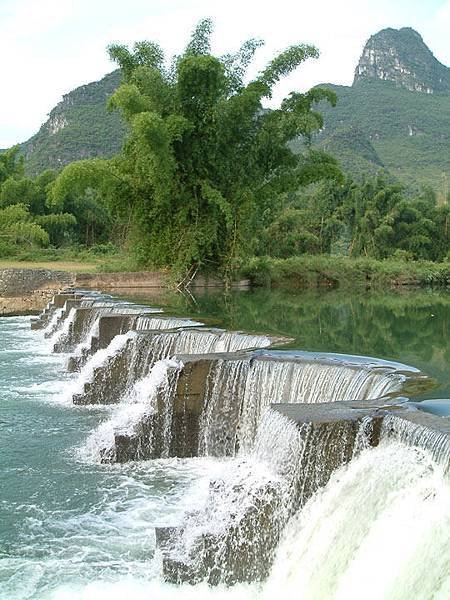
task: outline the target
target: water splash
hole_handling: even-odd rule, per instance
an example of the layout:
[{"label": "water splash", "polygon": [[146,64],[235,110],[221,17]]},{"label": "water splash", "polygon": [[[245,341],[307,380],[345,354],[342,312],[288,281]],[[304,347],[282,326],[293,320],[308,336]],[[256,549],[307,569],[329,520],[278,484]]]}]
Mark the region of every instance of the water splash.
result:
[{"label": "water splash", "polygon": [[450,550],[448,544],[450,532],[450,486],[440,467],[423,451],[406,447],[399,443],[383,443],[377,448],[364,451],[357,459],[335,473],[326,487],[318,492],[288,525],[271,574],[262,594],[264,600],[272,600],[275,596],[309,598],[320,600],[358,598],[395,600],[445,598],[450,590]]},{"label": "water splash", "polygon": [[107,347],[99,350],[94,354],[89,359],[77,375],[76,379],[71,381],[65,391],[65,397],[68,402],[71,402],[73,397],[84,392],[85,385],[92,382],[95,370],[106,366],[110,359],[122,351],[126,346],[129,341],[133,339],[136,334],[133,330],[128,332],[114,337]]},{"label": "water splash", "polygon": [[[170,369],[180,370],[181,363],[168,359],[164,359],[156,362],[148,375],[137,381],[122,400],[120,404],[114,408],[110,417],[99,425],[97,429],[92,432],[78,453],[79,458],[93,462],[114,460],[115,434],[132,435],[135,427],[146,417],[156,412],[157,393],[161,390],[163,397],[171,396],[168,390],[169,382],[168,373]],[[170,420],[170,414],[167,419]]]},{"label": "water splash", "polygon": [[[287,361],[257,359],[252,361],[244,360],[221,360],[213,365],[208,381],[206,407],[202,417],[200,440],[201,453],[205,455],[227,455],[234,454],[238,448],[251,448],[262,415],[269,404],[284,403],[311,403],[375,399],[401,389],[404,378],[401,374],[378,368],[348,366],[344,364],[336,364],[293,360]],[[230,430],[236,434],[230,436]]]},{"label": "water splash", "polygon": [[61,326],[51,335],[48,342],[48,346],[51,351],[55,351],[53,349],[63,343],[68,336],[76,316],[76,308],[71,308],[67,316],[63,321]]},{"label": "water splash", "polygon": [[60,320],[64,311],[64,308],[58,308],[53,311],[51,318],[44,329],[44,337],[51,337],[55,332],[58,326]]},{"label": "water splash", "polygon": [[239,350],[264,347],[270,345],[271,341],[265,336],[251,335],[238,332],[228,332],[217,330],[200,330],[188,329],[170,333],[164,333],[153,337],[151,343],[156,355],[174,356],[176,354],[204,354],[224,352],[234,352]]},{"label": "water splash", "polygon": [[168,329],[172,329],[184,327],[199,327],[203,325],[201,322],[175,317],[162,317],[160,318],[142,315],[137,318],[135,327],[137,331],[163,330]]},{"label": "water splash", "polygon": [[[103,372],[93,383],[85,397],[86,403],[102,402],[107,403],[117,403],[136,382],[146,376],[157,361],[183,354],[200,354],[217,352],[223,350],[224,338],[224,332],[198,329],[188,329],[173,331],[164,331],[160,333],[138,333],[127,346],[122,348],[104,364]],[[247,347],[256,343],[265,343],[267,339],[260,336],[248,336],[244,334],[236,333],[225,337],[227,346],[236,348]]]},{"label": "water splash", "polygon": [[450,472],[450,435],[441,431],[436,430],[420,423],[416,423],[406,418],[402,418],[393,414],[387,414],[383,419],[381,431],[381,437],[400,441],[404,444],[419,448],[430,453],[434,460],[446,470]]},{"label": "water splash", "polygon": [[210,492],[204,509],[188,514],[182,532],[174,536],[163,564],[167,578],[173,583],[188,579],[191,583],[203,580],[213,584],[261,580],[268,575],[278,541],[289,519],[299,507],[303,506],[315,491],[327,483],[334,469],[349,461],[361,447],[367,423],[361,424],[359,431],[353,422],[324,423],[319,425],[308,423],[299,425],[276,411],[269,409],[264,415],[258,429],[253,447],[249,450],[241,450],[235,458],[221,463],[221,469],[211,474]]}]

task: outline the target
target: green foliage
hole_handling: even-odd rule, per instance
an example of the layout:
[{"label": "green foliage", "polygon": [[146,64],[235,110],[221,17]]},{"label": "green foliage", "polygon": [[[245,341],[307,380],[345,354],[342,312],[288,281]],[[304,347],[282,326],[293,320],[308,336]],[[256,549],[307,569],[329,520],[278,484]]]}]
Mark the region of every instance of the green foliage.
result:
[{"label": "green foliage", "polygon": [[[304,93],[291,92],[276,110],[263,109],[262,102],[271,97],[277,83],[307,59],[319,56],[315,47],[302,44],[289,47],[274,58],[253,80],[246,80],[246,71],[262,41],[250,38],[236,51],[217,57],[211,54],[212,21],[205,19],[197,25],[184,52],[167,66],[162,48],[152,42],[138,42],[130,49],[122,45],[109,45],[109,55],[121,68],[99,84],[81,87],[63,101],[35,141],[41,149],[49,139],[73,139],[72,116],[79,110],[91,110],[91,134],[98,134],[97,125],[106,126],[103,118],[94,123],[97,109],[107,101],[110,118],[124,120],[123,132],[129,132],[121,152],[108,152],[109,158],[87,158],[67,165],[58,175],[47,170],[34,179],[24,177],[24,166],[17,147],[0,154],[0,253],[15,253],[26,245],[74,248],[93,257],[111,257],[110,268],[171,268],[175,281],[188,282],[198,270],[214,272],[228,279],[245,266],[255,282],[301,281],[301,285],[333,284],[354,278],[367,284],[407,281],[445,281],[447,266],[430,267],[428,261],[444,261],[450,254],[448,199],[438,196],[431,188],[413,191],[399,184],[381,169],[392,164],[382,145],[404,134],[405,123],[414,124],[411,93],[424,111],[423,122],[433,135],[407,135],[416,144],[427,146],[442,125],[436,115],[443,101],[400,90],[385,82],[359,82],[350,90],[342,87],[341,112],[351,126],[338,127],[328,106],[336,106],[335,89],[315,88]],[[340,147],[339,161],[352,164],[365,177],[343,178],[340,162],[325,150]],[[439,143],[435,149],[445,163],[445,153]],[[409,154],[396,146],[399,161]],[[95,155],[89,147],[83,157]]]},{"label": "green foliage", "polygon": [[319,254],[328,253],[355,256],[365,256],[380,259],[394,256],[410,260],[442,261],[448,254],[450,247],[449,227],[450,211],[448,204],[438,204],[434,193],[430,189],[415,197],[406,196],[405,189],[382,174],[359,183],[350,180],[329,180],[289,195],[278,205],[277,209],[270,212],[257,249],[257,254],[268,254],[274,257],[285,258],[302,254]]},{"label": "green foliage", "polygon": [[26,206],[21,204],[16,204],[0,209],[0,239],[5,243],[10,246],[32,245],[45,246],[49,245],[49,237],[46,231],[39,225],[31,220],[31,216]]},{"label": "green foliage", "polygon": [[319,286],[334,287],[383,287],[407,285],[426,285],[446,286],[450,281],[450,262],[437,263],[426,261],[417,261],[405,262],[401,260],[387,259],[382,261],[370,258],[354,258],[318,255],[316,256],[296,256],[285,259],[262,257],[252,259],[243,271],[243,275],[248,276],[255,285],[291,288],[315,287]]},{"label": "green foliage", "polygon": [[0,185],[2,185],[4,181],[10,177],[19,176],[23,175],[23,157],[19,157],[19,146],[15,146],[0,153]]},{"label": "green foliage", "polygon": [[398,250],[403,250],[415,259],[442,260],[448,251],[450,239],[447,226],[449,211],[448,206],[437,206],[435,194],[411,199],[405,196],[404,189],[401,185],[392,183],[380,175],[375,178],[366,180],[360,185],[352,186],[339,211],[341,219],[350,226],[352,239],[349,250],[350,255],[362,255],[383,258],[391,256]]},{"label": "green foliage", "polygon": [[74,215],[69,213],[59,213],[55,214],[41,215],[36,218],[34,222],[47,232],[51,244],[55,246],[63,245],[66,241],[70,240],[70,234],[76,225],[77,221]]},{"label": "green foliage", "polygon": [[163,53],[157,44],[146,42],[136,43],[131,50],[119,45],[109,46],[110,57],[121,67],[123,82],[109,100],[110,109],[120,109],[131,130],[122,154],[110,161],[85,161],[67,166],[56,181],[51,194],[52,207],[75,213],[68,200],[82,197],[90,189],[99,204],[104,203],[112,216],[123,228],[129,248],[140,263],[156,267],[171,266],[175,277],[183,277],[198,269],[218,269],[225,276],[233,271],[254,251],[259,229],[268,208],[283,193],[295,191],[300,186],[326,178],[341,177],[337,162],[323,152],[309,150],[302,155],[294,154],[288,144],[299,136],[308,138],[323,125],[322,117],[313,108],[322,99],[335,103],[335,95],[327,91],[315,90],[302,94],[293,92],[276,111],[263,111],[261,101],[270,96],[277,82],[298,67],[305,59],[318,57],[316,48],[300,44],[289,48],[274,58],[252,82],[244,83],[246,69],[261,41],[247,41],[237,53],[216,57],[211,54],[210,45],[212,22],[206,18],[197,25],[183,55],[174,58],[171,68],[165,68]]},{"label": "green foliage", "polygon": [[[59,247],[84,241],[88,246],[98,240],[103,241],[102,236],[109,232],[110,216],[104,205],[96,198],[93,190],[84,186],[82,194],[77,194],[76,177],[68,170],[66,177],[55,180],[56,174],[52,171],[46,170],[34,179],[24,177],[23,160],[17,158],[17,147],[0,155],[0,160],[3,156],[4,174],[8,176],[0,183],[0,234],[2,241],[0,252],[2,256],[18,255],[24,246],[44,247],[50,244]],[[53,189],[57,185],[59,203],[55,201]],[[83,181],[86,181],[86,172],[83,172]]]},{"label": "green foliage", "polygon": [[369,80],[359,82],[351,87],[323,84],[340,98],[335,109],[324,103],[319,105],[326,124],[325,129],[315,136],[315,144],[338,157],[344,170],[353,176],[358,178],[370,172],[375,173],[384,168],[393,176],[414,191],[426,184],[430,186],[443,198],[447,194],[450,171],[447,158],[450,141],[450,128],[448,116],[450,112],[450,96],[446,94],[427,94],[399,88],[387,81]]}]

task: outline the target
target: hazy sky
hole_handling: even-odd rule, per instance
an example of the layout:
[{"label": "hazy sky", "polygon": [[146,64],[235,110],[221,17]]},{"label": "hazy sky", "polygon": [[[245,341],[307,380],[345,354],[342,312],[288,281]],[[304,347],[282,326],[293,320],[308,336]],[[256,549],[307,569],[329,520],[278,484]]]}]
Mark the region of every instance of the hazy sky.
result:
[{"label": "hazy sky", "polygon": [[276,52],[293,43],[299,42],[312,43],[320,49],[320,59],[304,64],[279,87],[275,101],[293,89],[303,90],[323,81],[350,85],[355,67],[366,39],[381,28],[410,26],[418,30],[437,58],[450,66],[450,0],[258,0],[82,0],[0,0],[0,46],[2,86],[0,96],[0,149],[25,140],[36,131],[63,94],[80,85],[100,78],[115,67],[109,62],[105,48],[112,41],[127,43],[147,39],[158,41],[170,55],[182,49],[191,29],[201,17],[211,16],[215,21],[213,49],[220,53],[239,47],[240,43],[249,37],[262,37],[267,43],[258,53],[253,69],[257,70]]}]

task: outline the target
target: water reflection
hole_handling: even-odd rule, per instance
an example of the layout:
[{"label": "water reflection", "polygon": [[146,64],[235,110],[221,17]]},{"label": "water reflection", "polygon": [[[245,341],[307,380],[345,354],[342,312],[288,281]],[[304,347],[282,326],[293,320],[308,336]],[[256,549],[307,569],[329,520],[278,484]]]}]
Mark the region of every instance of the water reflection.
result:
[{"label": "water reflection", "polygon": [[449,332],[450,310],[450,291],[444,290],[421,289],[380,292],[354,292],[331,290],[308,290],[292,293],[275,290],[234,291],[227,294],[215,291],[208,291],[194,296],[179,294],[169,294],[155,298],[148,292],[131,293],[127,295],[130,299],[153,302],[164,307],[167,313],[190,316],[208,323],[230,329],[272,333],[288,336],[295,340],[289,347],[306,350],[368,355],[409,364],[418,368],[437,380],[438,387],[423,394],[422,398],[435,397],[450,397],[450,339]]}]

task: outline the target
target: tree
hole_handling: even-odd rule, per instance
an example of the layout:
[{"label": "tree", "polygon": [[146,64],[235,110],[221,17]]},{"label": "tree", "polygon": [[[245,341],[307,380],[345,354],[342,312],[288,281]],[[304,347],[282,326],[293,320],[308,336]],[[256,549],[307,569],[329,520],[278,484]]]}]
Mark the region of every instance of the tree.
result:
[{"label": "tree", "polygon": [[179,277],[209,267],[227,275],[254,251],[259,227],[269,206],[277,202],[280,195],[325,177],[336,177],[339,173],[336,162],[326,155],[308,149],[305,155],[296,155],[288,144],[300,135],[307,139],[324,124],[313,107],[322,99],[335,103],[334,93],[316,88],[304,94],[291,93],[277,110],[263,110],[262,101],[271,96],[277,83],[307,59],[319,56],[316,47],[302,44],[291,47],[278,55],[249,83],[244,82],[246,71],[261,41],[248,39],[237,52],[220,57],[212,56],[210,48],[212,24],[207,18],[198,24],[183,54],[173,59],[170,67],[165,67],[163,51],[156,43],[139,41],[131,50],[121,45],[110,45],[109,54],[122,70],[122,83],[110,100],[110,109],[120,109],[131,129],[121,155],[111,160],[67,167],[57,179],[53,192],[53,200],[57,205],[68,189],[65,183],[70,179],[82,182],[78,192],[91,188],[108,203],[112,215],[126,225],[128,242],[141,263],[158,267],[170,265]]},{"label": "tree", "polygon": [[23,168],[23,157],[18,154],[20,149],[18,145],[15,146],[0,153],[0,186],[7,178],[15,176],[23,176],[24,169]]},{"label": "tree", "polygon": [[26,205],[16,204],[0,209],[0,239],[3,243],[2,250],[10,244],[15,245],[23,245],[28,246],[32,245],[47,246],[49,242],[49,237],[46,231],[36,223],[34,223]]},{"label": "tree", "polygon": [[389,257],[396,253],[416,259],[443,260],[448,250],[448,206],[437,207],[435,194],[427,192],[416,198],[408,198],[402,185],[388,180],[385,175],[380,174],[374,178],[368,178],[360,185],[353,184],[338,213],[339,219],[349,226],[352,238],[349,250],[350,255],[365,255],[381,259]]}]

